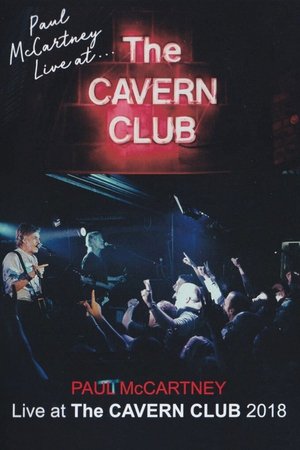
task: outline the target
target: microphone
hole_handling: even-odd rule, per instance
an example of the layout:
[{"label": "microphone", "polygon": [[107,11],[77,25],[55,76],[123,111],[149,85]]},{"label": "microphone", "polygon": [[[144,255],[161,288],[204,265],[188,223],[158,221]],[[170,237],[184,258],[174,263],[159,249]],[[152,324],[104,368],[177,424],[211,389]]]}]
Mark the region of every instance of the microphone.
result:
[{"label": "microphone", "polygon": [[40,243],[37,245],[38,249],[40,249],[46,251],[49,255],[50,256],[54,253],[53,251],[46,246],[45,246]]},{"label": "microphone", "polygon": [[116,248],[115,245],[112,244],[107,242],[104,242],[104,246],[106,247],[110,247],[114,249]]}]

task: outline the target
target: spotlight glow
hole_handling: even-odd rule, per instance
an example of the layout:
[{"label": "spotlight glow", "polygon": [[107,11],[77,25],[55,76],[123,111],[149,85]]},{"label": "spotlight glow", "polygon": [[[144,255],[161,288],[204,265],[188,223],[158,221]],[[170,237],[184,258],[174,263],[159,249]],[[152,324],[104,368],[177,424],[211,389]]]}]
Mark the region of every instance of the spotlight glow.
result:
[{"label": "spotlight glow", "polygon": [[0,222],[0,236],[4,237],[8,239],[15,239],[17,226],[18,226],[17,224],[13,224]]},{"label": "spotlight glow", "polygon": [[80,230],[80,235],[83,237],[85,237],[87,233],[86,228],[85,227],[81,227]]}]

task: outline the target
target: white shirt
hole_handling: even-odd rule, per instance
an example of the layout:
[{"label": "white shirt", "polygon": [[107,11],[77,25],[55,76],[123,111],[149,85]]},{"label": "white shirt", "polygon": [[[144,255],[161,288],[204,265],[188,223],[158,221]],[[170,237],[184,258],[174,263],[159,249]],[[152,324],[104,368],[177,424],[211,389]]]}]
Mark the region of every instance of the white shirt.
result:
[{"label": "white shirt", "polygon": [[209,278],[204,278],[204,283],[207,289],[210,294],[213,301],[217,304],[223,303],[222,302],[224,298],[223,295],[217,283]]},{"label": "white shirt", "polygon": [[[18,256],[13,252],[9,252],[5,257],[3,261],[3,278],[5,293],[11,296],[13,292],[12,287],[13,283],[21,279],[24,279],[24,271]],[[34,301],[34,295],[41,292],[41,288],[40,279],[36,275],[25,287],[17,292],[17,299],[25,301]],[[18,248],[16,250],[18,251],[22,258],[25,266],[28,273],[33,270],[33,265],[37,265],[38,261],[35,255],[31,255],[25,252],[22,249]]]}]

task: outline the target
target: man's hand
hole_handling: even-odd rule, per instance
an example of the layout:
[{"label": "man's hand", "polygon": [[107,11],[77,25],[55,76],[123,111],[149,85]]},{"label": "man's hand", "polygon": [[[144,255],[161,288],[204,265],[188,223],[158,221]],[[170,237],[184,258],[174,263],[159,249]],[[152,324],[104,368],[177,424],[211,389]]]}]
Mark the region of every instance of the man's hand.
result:
[{"label": "man's hand", "polygon": [[145,289],[152,292],[151,284],[149,279],[145,279],[143,282],[145,286]]},{"label": "man's hand", "polygon": [[146,289],[142,290],[141,293],[142,298],[146,305],[147,305],[149,309],[153,303],[152,292],[151,284],[149,279],[147,279],[143,281],[144,284]]},{"label": "man's hand", "polygon": [[96,302],[95,294],[95,290],[92,290],[91,299],[91,303],[90,305],[88,301],[86,301],[82,304],[86,307],[87,312],[92,316],[98,321],[101,321],[102,317],[103,318],[101,306]]},{"label": "man's hand", "polygon": [[231,260],[233,264],[235,267],[240,268],[241,266],[240,262],[238,257],[232,257]]},{"label": "man's hand", "polygon": [[100,281],[96,281],[94,278],[87,276],[81,276],[81,281],[83,284],[92,286],[99,287],[105,289],[109,291],[113,289],[115,287],[116,283],[117,282],[111,281],[109,281],[106,283]]},{"label": "man's hand", "polygon": [[81,281],[83,284],[92,285],[95,283],[93,279],[91,277],[85,276],[81,276]]},{"label": "man's hand", "polygon": [[122,284],[120,283],[125,283],[127,279],[126,276],[127,275],[121,275],[116,277],[116,282]]},{"label": "man's hand", "polygon": [[192,267],[196,267],[196,265],[190,257],[184,252],[182,253],[184,254],[183,263],[185,264]]},{"label": "man's hand", "polygon": [[240,274],[242,277],[246,275],[245,274],[244,270],[241,265],[239,258],[235,257],[232,257],[231,260],[234,266],[238,269]]},{"label": "man's hand", "polygon": [[133,298],[134,299],[130,299],[127,304],[128,308],[131,307],[135,307],[139,305],[139,301],[137,299]]},{"label": "man's hand", "polygon": [[[37,275],[38,277],[43,278],[43,273],[44,275],[45,268],[49,266],[49,264],[43,264],[41,265],[33,265],[33,270],[34,274],[33,276]],[[32,271],[30,274],[31,275]]]}]

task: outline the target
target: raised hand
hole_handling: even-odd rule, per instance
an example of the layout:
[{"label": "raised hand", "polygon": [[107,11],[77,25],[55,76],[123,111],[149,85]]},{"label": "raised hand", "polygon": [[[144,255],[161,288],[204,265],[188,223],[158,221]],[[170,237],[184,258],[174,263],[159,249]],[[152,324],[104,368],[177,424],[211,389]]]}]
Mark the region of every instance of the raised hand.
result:
[{"label": "raised hand", "polygon": [[233,257],[232,256],[231,261],[235,267],[239,268],[241,265],[238,257]]},{"label": "raised hand", "polygon": [[88,276],[81,276],[81,281],[83,284],[92,285],[96,282],[90,277]]},{"label": "raised hand", "polygon": [[188,265],[192,267],[196,267],[196,265],[190,257],[184,252],[183,251],[184,256],[183,261],[186,265]]},{"label": "raised hand", "polygon": [[152,290],[151,288],[151,284],[149,279],[144,280],[143,282],[145,286],[146,290],[150,291]]},{"label": "raised hand", "polygon": [[128,307],[135,307],[139,305],[139,301],[137,299],[133,298],[129,300],[127,304]]},{"label": "raised hand", "polygon": [[128,280],[127,279],[126,275],[122,274],[124,275],[121,275],[117,277],[116,278],[117,283],[124,283]]},{"label": "raised hand", "polygon": [[82,304],[86,307],[87,312],[92,316],[98,321],[99,319],[99,321],[103,318],[101,306],[96,302],[95,291],[96,290],[92,290],[91,297],[91,301],[90,305],[88,301],[86,301]]}]

